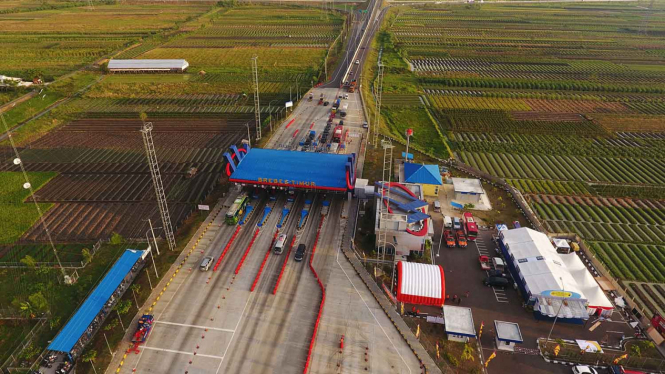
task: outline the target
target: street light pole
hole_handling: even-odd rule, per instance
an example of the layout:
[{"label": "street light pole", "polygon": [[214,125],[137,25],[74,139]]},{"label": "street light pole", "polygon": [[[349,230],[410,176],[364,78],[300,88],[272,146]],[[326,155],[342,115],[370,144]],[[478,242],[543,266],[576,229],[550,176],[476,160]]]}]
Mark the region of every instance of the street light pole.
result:
[{"label": "street light pole", "polygon": [[278,101],[276,98],[276,100],[269,101],[268,112],[270,116],[270,130],[272,133],[272,115],[271,110],[270,112],[272,102],[277,101]]},{"label": "street light pole", "polygon": [[148,219],[149,224],[155,246],[157,254],[157,255],[161,255],[160,254],[156,240],[155,233],[154,235],[154,230],[151,223],[151,219]]},{"label": "street light pole", "polygon": [[246,125],[248,134],[248,141],[250,148],[251,146],[251,137],[249,123],[248,121],[245,125]]},{"label": "street light pole", "polygon": [[[560,307],[559,307],[551,328],[549,332],[548,336],[546,340],[545,347],[546,348],[549,341],[555,325],[557,321],[558,317],[559,314],[563,306],[564,302],[566,299],[565,297],[561,302]],[[562,278],[561,276],[560,279],[562,283],[562,291],[565,291],[565,289]]]},{"label": "street light pole", "polygon": [[435,256],[439,257],[440,255],[440,251],[443,235],[445,228],[445,218],[443,222],[442,221],[442,226],[440,238],[438,246],[437,255]]}]

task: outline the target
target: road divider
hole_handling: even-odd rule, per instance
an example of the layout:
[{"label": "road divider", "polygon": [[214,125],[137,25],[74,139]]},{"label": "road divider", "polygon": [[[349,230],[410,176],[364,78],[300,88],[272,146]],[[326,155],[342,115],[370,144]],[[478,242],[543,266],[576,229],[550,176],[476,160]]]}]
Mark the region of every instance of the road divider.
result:
[{"label": "road divider", "polygon": [[295,118],[293,119],[289,122],[288,123],[285,128],[287,129],[294,123],[295,119]]},{"label": "road divider", "polygon": [[291,252],[296,240],[296,235],[294,235],[291,242],[290,243],[286,256],[284,260],[277,280],[274,288],[273,289],[272,294],[275,295],[276,293],[281,280],[287,264]]},{"label": "road divider", "polygon": [[277,229],[274,234],[273,238],[259,269],[254,281],[250,289],[250,292],[253,292],[259,280],[265,265],[271,253],[277,237],[279,233],[279,229]]},{"label": "road divider", "polygon": [[236,276],[239,272],[242,266],[252,247],[254,242],[260,231],[260,230],[261,229],[257,228],[249,244],[248,245],[246,250],[244,254],[236,268],[235,272]]},{"label": "road divider", "polygon": [[312,250],[309,261],[309,265],[310,269],[314,275],[321,290],[322,296],[317,317],[312,335],[311,341],[309,346],[308,353],[304,369],[302,374],[306,374],[309,368],[312,353],[318,330],[323,309],[325,302],[325,289],[317,273],[313,267],[313,261],[319,239],[322,227],[326,216],[321,216],[321,218]]},{"label": "road divider", "polygon": [[234,233],[227,244],[215,265],[213,268],[213,271],[216,271],[220,265],[223,259],[227,253],[231,246],[233,242],[234,242],[242,227],[238,225]]},{"label": "road divider", "polygon": [[296,137],[299,131],[299,130],[296,129],[292,136],[294,139]]}]

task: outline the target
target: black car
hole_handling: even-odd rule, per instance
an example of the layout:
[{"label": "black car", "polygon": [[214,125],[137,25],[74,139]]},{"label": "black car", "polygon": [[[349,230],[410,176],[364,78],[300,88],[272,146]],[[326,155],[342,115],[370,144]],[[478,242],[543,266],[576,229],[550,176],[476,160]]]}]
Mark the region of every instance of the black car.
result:
[{"label": "black car", "polygon": [[300,244],[298,247],[294,257],[295,261],[299,261],[298,262],[303,260],[306,252],[306,248],[305,244]]},{"label": "black car", "polygon": [[496,287],[501,289],[505,289],[505,288],[510,286],[511,285],[511,281],[503,277],[489,276],[483,280],[483,284],[489,287]]},{"label": "black car", "polygon": [[329,104],[328,100],[327,102],[326,100],[323,104],[324,106],[328,106]]}]

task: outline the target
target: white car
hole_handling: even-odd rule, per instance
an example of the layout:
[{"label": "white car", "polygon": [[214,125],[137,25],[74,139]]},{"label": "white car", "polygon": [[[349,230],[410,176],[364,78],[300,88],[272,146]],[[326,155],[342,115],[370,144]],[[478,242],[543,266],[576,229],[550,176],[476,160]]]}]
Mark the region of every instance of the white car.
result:
[{"label": "white car", "polygon": [[359,65],[360,61],[359,63],[359,60],[356,60],[355,63],[357,65]]},{"label": "white car", "polygon": [[589,366],[585,365],[577,365],[572,368],[572,372],[575,374],[598,374],[597,370]]}]

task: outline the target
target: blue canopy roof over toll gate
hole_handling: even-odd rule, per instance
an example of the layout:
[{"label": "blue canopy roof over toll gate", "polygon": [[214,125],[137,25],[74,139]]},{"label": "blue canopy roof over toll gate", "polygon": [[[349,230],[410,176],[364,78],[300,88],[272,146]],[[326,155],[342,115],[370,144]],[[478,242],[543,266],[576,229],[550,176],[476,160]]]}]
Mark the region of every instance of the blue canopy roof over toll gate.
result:
[{"label": "blue canopy roof over toll gate", "polygon": [[145,251],[137,250],[127,249],[117,261],[98,285],[79,308],[73,316],[50,344],[48,347],[49,350],[69,353],[83,334],[130,271]]},{"label": "blue canopy roof over toll gate", "polygon": [[236,170],[228,177],[231,182],[261,185],[343,191],[347,191],[347,165],[351,154],[335,154],[281,150],[253,148],[244,156],[237,166]]}]

